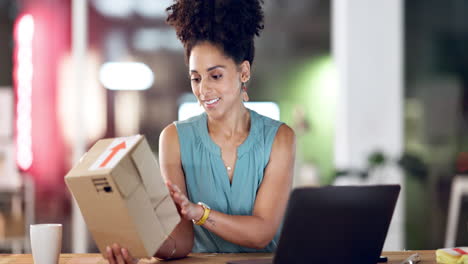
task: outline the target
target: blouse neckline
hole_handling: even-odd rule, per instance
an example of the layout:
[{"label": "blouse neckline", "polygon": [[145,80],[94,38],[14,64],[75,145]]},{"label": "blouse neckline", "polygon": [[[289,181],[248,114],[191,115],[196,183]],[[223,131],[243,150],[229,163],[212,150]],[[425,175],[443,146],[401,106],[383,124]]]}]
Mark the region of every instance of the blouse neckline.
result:
[{"label": "blouse neckline", "polygon": [[[248,151],[253,144],[256,135],[258,130],[259,125],[257,121],[258,116],[256,112],[252,110],[247,108],[250,114],[250,128],[249,133],[247,137],[244,141],[237,149],[237,160],[243,155],[248,152]],[[200,128],[202,142],[209,151],[216,155],[221,156],[221,148],[214,142],[209,134],[208,129],[208,117],[205,111],[202,115],[202,120]]]}]

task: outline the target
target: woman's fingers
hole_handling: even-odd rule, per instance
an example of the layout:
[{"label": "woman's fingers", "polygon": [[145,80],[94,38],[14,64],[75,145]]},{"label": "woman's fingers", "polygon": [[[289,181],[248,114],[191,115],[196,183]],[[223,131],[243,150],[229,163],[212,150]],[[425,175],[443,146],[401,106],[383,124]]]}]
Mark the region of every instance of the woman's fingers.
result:
[{"label": "woman's fingers", "polygon": [[172,196],[174,201],[178,204],[180,204],[182,202],[181,195],[177,193],[176,193]]},{"label": "woman's fingers", "polygon": [[174,184],[172,182],[168,181],[166,181],[166,185],[168,188],[170,192],[175,192],[176,190],[174,188]]},{"label": "woman's fingers", "polygon": [[181,192],[180,188],[175,184],[171,183],[173,182],[167,181],[166,180],[166,184],[170,192]]},{"label": "woman's fingers", "polygon": [[188,215],[190,211],[190,207],[192,203],[190,202],[186,196],[180,193],[175,193],[177,194],[174,194],[173,198],[175,202],[180,208],[180,212],[182,217],[190,220],[191,219]]},{"label": "woman's fingers", "polygon": [[124,259],[122,255],[121,248],[118,244],[115,243],[114,245],[113,243],[112,250],[116,260],[117,264],[126,264]]},{"label": "woman's fingers", "polygon": [[124,259],[127,264],[134,264],[138,263],[138,260],[132,256],[128,250],[129,249],[123,248],[121,249],[122,255]]},{"label": "woman's fingers", "polygon": [[112,250],[111,247],[107,246],[106,249],[106,259],[108,260],[109,264],[117,264]]},{"label": "woman's fingers", "polygon": [[106,249],[106,258],[109,262],[109,264],[136,264],[138,263],[138,259],[134,258],[128,250],[128,249],[120,247],[120,245],[116,243],[115,243],[111,246],[107,246]]},{"label": "woman's fingers", "polygon": [[180,193],[182,193],[182,192],[179,187],[175,184],[172,184],[172,186],[174,189],[175,190]]},{"label": "woman's fingers", "polygon": [[180,210],[180,213],[183,218],[190,220],[191,218],[188,214],[192,215],[193,213],[193,208],[191,208],[192,203],[189,200],[185,194],[181,192],[180,188],[177,185],[173,184],[169,181],[166,182],[166,183],[169,189],[172,198]]},{"label": "woman's fingers", "polygon": [[188,198],[183,194],[179,192],[172,194],[173,199],[177,204],[182,205],[183,203],[183,202],[187,201],[188,203]]},{"label": "woman's fingers", "polygon": [[170,180],[166,180],[166,184],[169,188],[170,186],[171,184],[172,186],[172,182]]}]

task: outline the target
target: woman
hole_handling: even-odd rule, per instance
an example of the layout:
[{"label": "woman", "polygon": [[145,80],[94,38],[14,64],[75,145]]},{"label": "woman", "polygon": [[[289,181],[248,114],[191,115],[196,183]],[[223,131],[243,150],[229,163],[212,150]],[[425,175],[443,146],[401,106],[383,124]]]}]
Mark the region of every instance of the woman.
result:
[{"label": "woman", "polygon": [[[258,114],[244,106],[243,102],[248,100],[246,84],[251,76],[251,68],[254,57],[254,38],[263,28],[263,14],[260,0],[179,0],[167,9],[169,15],[166,21],[174,27],[185,48],[191,82],[192,91],[206,112],[185,121],[175,122],[164,129],[160,135],[159,154],[161,170],[182,220],[157,253],[156,257],[166,259],[183,257],[192,252],[271,252],[275,250],[278,238],[280,224],[283,217],[292,182],[295,147],[295,134],[287,125]],[[111,264],[132,263],[133,259],[128,251],[115,244],[108,249],[107,257]]]}]

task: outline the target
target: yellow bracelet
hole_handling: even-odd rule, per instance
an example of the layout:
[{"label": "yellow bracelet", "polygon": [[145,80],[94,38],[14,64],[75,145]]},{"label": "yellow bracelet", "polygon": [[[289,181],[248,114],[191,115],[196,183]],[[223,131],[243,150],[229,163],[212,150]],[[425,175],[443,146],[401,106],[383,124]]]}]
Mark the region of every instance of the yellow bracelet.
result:
[{"label": "yellow bracelet", "polygon": [[200,226],[204,224],[208,218],[210,213],[211,209],[203,203],[200,202],[197,204],[201,205],[204,210],[203,216],[197,221],[193,220],[191,221],[195,222],[193,223]]}]

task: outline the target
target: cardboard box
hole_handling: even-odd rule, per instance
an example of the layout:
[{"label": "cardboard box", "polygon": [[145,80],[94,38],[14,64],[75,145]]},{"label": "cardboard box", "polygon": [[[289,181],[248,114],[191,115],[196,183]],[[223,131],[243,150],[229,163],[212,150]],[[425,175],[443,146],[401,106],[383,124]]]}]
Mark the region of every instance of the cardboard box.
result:
[{"label": "cardboard box", "polygon": [[174,203],[160,174],[160,168],[144,136],[138,135],[130,137],[99,140],[81,159],[79,163],[65,176],[66,184],[76,200],[79,206],[85,221],[101,253],[105,253],[106,246],[116,242],[130,250],[134,257],[150,257],[154,255],[167,237],[179,222],[180,218]]}]

